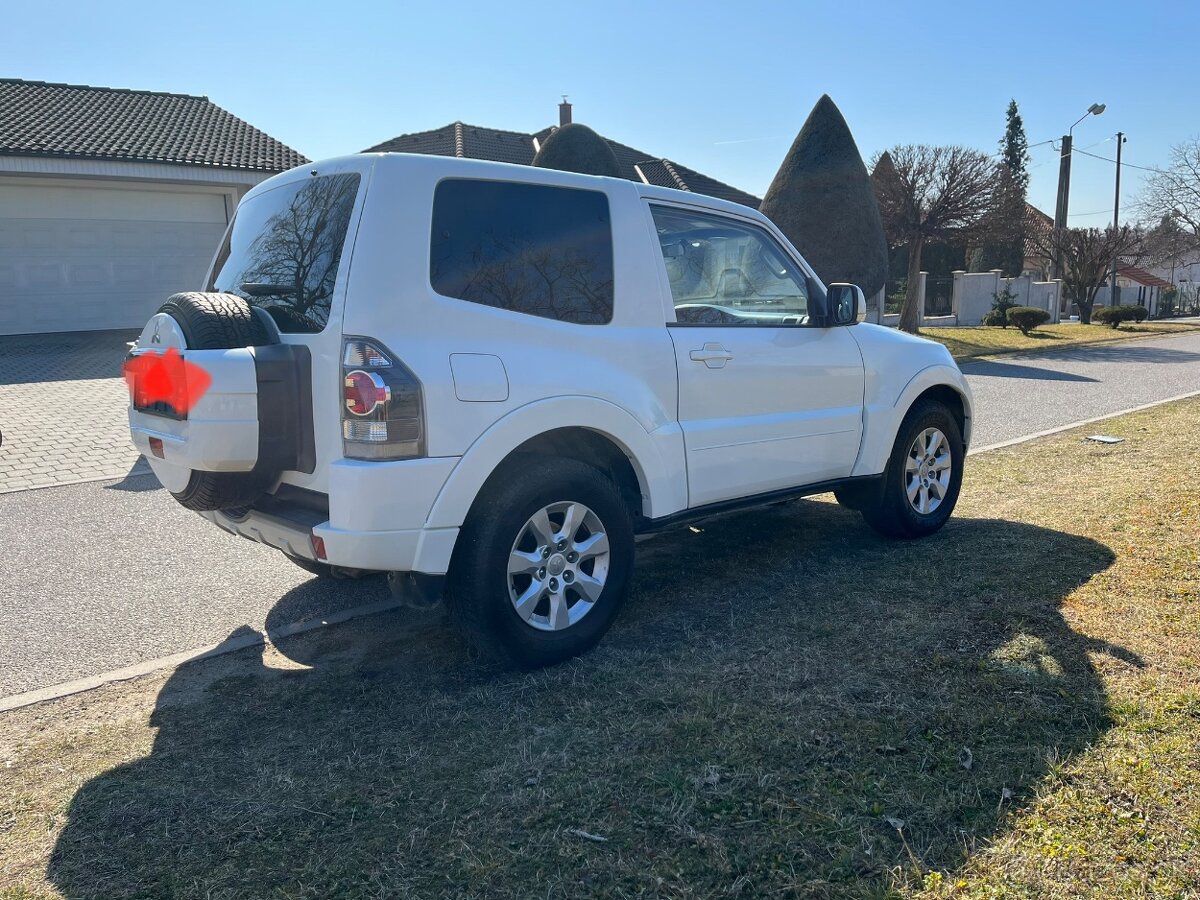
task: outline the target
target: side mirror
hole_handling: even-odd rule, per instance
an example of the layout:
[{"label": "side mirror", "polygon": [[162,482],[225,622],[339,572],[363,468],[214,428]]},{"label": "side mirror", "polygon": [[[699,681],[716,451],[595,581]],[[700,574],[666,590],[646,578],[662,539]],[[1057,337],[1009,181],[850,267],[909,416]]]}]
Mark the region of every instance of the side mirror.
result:
[{"label": "side mirror", "polygon": [[862,290],[858,286],[844,283],[837,283],[827,286],[827,301],[830,312],[830,324],[836,326],[852,325],[864,319],[866,311],[866,301]]}]

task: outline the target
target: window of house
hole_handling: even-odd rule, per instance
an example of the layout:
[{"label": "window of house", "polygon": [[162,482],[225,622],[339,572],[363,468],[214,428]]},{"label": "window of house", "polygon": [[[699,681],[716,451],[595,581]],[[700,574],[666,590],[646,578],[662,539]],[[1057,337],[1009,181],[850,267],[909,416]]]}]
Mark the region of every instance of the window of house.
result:
[{"label": "window of house", "polygon": [[652,213],[670,285],[678,324],[771,326],[808,324],[810,289],[806,273],[799,269],[771,236],[759,228],[724,217],[654,205]]},{"label": "window of house", "polygon": [[437,185],[433,204],[430,271],[431,287],[442,295],[520,313],[580,324],[601,324],[611,321],[613,306],[613,249],[608,200],[602,192],[518,183],[448,178]]}]

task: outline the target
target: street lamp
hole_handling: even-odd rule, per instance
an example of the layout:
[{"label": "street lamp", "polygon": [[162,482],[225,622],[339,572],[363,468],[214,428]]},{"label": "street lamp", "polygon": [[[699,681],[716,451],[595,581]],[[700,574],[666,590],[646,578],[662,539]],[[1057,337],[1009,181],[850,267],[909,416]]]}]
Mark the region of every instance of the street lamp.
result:
[{"label": "street lamp", "polygon": [[[1104,103],[1093,103],[1084,114],[1071,125],[1067,134],[1062,137],[1057,203],[1054,228],[1056,232],[1067,227],[1067,219],[1069,200],[1069,190],[1073,132],[1073,128],[1089,116],[1099,116],[1107,109]],[[1060,276],[1058,259],[1054,261],[1055,277]]]}]

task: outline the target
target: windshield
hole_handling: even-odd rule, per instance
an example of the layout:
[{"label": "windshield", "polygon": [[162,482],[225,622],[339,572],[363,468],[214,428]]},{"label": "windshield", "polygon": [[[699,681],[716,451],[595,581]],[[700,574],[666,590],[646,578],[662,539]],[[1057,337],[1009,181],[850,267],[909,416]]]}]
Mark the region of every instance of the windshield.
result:
[{"label": "windshield", "polygon": [[228,237],[219,254],[209,290],[236,294],[270,314],[282,332],[317,333],[328,323],[335,280],[360,179],[359,174],[339,174],[313,178],[284,185],[251,198],[239,206]]}]

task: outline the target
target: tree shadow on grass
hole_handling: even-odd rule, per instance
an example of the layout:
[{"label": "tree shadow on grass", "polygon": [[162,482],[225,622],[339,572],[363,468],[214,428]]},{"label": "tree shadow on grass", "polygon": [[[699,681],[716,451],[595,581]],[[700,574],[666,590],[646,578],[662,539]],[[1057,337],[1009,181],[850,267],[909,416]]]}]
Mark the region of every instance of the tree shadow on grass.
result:
[{"label": "tree shadow on grass", "polygon": [[1106,696],[1088,653],[1105,653],[1136,667],[1135,655],[1072,633],[1058,609],[1065,596],[1113,562],[1112,552],[1092,540],[1011,521],[956,519],[934,538],[908,544],[879,540],[854,515],[828,503],[805,502],[727,517],[643,543],[631,601],[602,646],[584,658],[545,672],[515,675],[473,660],[435,615],[387,614],[281,643],[280,650],[311,669],[268,669],[253,652],[182,667],[161,691],[152,723],[159,729],[151,754],[93,778],[76,793],[49,867],[49,878],[68,896],[459,896],[767,893],[882,894],[929,869],[952,870],[1006,827],[1007,817],[1054,767],[1084,751],[1111,725]]}]

